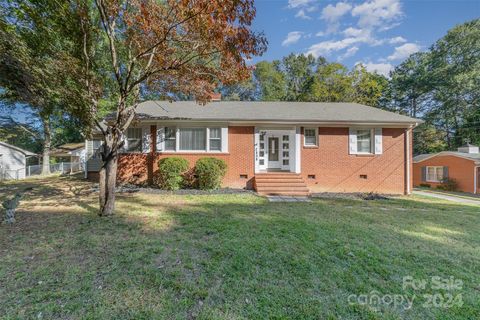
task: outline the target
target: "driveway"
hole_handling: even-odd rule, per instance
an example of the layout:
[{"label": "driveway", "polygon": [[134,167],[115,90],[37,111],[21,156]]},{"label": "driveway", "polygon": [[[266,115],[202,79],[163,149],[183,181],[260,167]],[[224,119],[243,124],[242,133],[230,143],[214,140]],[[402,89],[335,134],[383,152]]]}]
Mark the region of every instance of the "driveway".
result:
[{"label": "driveway", "polygon": [[476,200],[472,198],[470,199],[465,198],[467,197],[462,197],[449,194],[444,194],[444,193],[425,191],[415,190],[414,189],[413,194],[418,195],[431,197],[455,202],[464,204],[468,204],[479,205],[480,207],[480,199]]}]

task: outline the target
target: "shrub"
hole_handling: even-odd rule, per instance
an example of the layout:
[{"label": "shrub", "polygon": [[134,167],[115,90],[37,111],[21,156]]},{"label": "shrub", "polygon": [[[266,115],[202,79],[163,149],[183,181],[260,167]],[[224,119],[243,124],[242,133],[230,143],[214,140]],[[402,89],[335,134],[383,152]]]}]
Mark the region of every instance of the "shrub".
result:
[{"label": "shrub", "polygon": [[418,186],[426,188],[430,188],[432,186],[430,184],[426,183],[422,183]]},{"label": "shrub", "polygon": [[197,161],[195,167],[195,173],[197,177],[198,187],[203,190],[216,189],[220,187],[222,179],[226,173],[227,165],[223,160],[215,158],[207,157],[206,158],[202,158]]},{"label": "shrub", "polygon": [[446,178],[442,180],[442,189],[446,191],[457,191],[458,189],[458,184],[456,180],[452,178]]},{"label": "shrub", "polygon": [[189,169],[189,164],[187,160],[183,158],[177,157],[170,157],[159,160],[158,164],[159,168],[158,175],[158,181],[156,182],[160,188],[168,190],[177,190],[181,188],[183,184],[183,173]]}]

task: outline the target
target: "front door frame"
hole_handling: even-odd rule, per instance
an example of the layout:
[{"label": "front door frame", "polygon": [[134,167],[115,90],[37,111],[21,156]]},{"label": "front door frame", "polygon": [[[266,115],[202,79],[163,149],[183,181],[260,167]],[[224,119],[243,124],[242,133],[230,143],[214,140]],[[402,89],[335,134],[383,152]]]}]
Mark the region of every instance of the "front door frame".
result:
[{"label": "front door frame", "polygon": [[[282,151],[280,144],[281,142],[281,138],[278,134],[272,133],[267,133],[265,136],[265,161],[267,166],[267,170],[276,169],[282,169],[282,163],[281,165],[282,158],[279,153]],[[274,160],[274,156],[275,158],[277,160]]]},{"label": "front door frame", "polygon": [[[300,131],[295,127],[255,127],[255,173],[266,172],[270,169],[294,172],[299,172],[299,158],[300,152],[298,144]],[[279,160],[274,162],[268,161],[268,142],[271,137],[278,138],[278,144]]]}]

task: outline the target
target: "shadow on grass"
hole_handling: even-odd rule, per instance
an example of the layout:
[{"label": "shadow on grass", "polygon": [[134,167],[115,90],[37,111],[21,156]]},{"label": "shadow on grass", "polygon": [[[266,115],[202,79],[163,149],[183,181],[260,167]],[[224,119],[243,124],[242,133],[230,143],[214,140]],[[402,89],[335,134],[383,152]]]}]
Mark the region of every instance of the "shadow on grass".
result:
[{"label": "shadow on grass", "polygon": [[[48,190],[53,196],[39,192],[29,196],[28,201],[19,213],[17,225],[0,228],[0,279],[5,288],[0,293],[0,309],[5,310],[7,317],[25,316],[36,317],[40,311],[46,318],[70,318],[95,317],[115,319],[124,318],[299,318],[440,318],[473,318],[478,312],[478,290],[475,286],[479,259],[479,217],[475,208],[454,204],[435,204],[424,201],[399,200],[381,201],[341,200],[315,200],[310,203],[269,203],[264,199],[249,195],[218,195],[184,196],[135,194],[118,196],[117,215],[109,218],[96,217],[98,207],[96,194],[89,194],[87,184],[84,191],[77,194],[63,184],[74,183],[66,180],[59,186],[50,183]],[[402,277],[407,275],[422,279],[436,275],[461,279],[465,284],[463,292],[466,308],[449,310],[442,309],[426,310],[419,305],[407,311],[388,307],[378,313],[368,308],[347,304],[347,295],[366,293],[375,290],[385,293],[401,293]]]}]

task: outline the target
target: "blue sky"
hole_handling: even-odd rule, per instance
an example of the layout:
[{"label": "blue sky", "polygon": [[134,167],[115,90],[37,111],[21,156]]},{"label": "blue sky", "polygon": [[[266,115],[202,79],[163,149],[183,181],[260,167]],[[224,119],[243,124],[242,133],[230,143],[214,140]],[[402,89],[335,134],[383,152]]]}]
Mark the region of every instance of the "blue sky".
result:
[{"label": "blue sky", "polygon": [[369,70],[385,74],[411,54],[417,51],[425,50],[455,25],[480,17],[480,0],[472,1],[427,1],[413,0],[409,1],[397,0],[334,1],[318,0],[257,0],[255,4],[257,9],[257,15],[252,28],[258,31],[264,31],[269,42],[268,50],[263,56],[254,58],[252,62],[279,59],[290,53],[311,53],[316,56],[324,56],[330,61],[338,61],[350,67],[361,61]]}]

